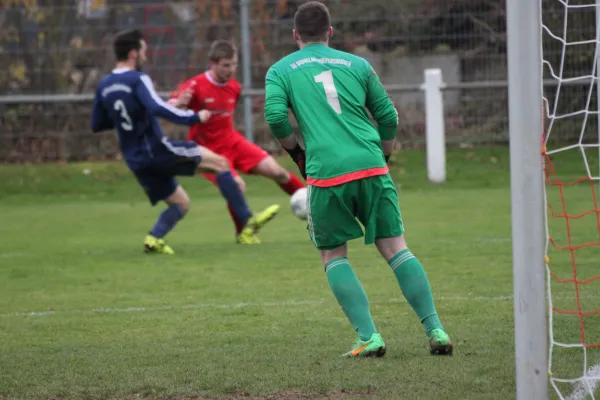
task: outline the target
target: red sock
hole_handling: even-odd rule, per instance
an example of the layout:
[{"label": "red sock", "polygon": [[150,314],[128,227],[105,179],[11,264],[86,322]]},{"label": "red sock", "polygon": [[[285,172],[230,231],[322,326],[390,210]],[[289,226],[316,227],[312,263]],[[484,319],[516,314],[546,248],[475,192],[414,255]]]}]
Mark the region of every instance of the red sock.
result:
[{"label": "red sock", "polygon": [[304,183],[295,175],[290,172],[289,173],[290,178],[288,182],[284,183],[280,183],[279,185],[283,191],[290,195],[294,194],[296,191],[300,189],[305,187]]},{"label": "red sock", "polygon": [[228,210],[233,221],[236,229],[236,233],[238,234],[242,231],[243,227],[242,223],[238,220],[231,206],[228,205]]}]

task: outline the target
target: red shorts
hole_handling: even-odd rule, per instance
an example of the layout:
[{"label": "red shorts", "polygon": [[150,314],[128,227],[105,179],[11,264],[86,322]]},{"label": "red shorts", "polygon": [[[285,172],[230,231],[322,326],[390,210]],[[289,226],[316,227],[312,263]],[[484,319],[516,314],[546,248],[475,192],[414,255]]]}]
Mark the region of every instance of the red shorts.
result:
[{"label": "red shorts", "polygon": [[[232,174],[234,177],[239,175],[237,171],[247,174],[251,174],[251,170],[259,164],[260,162],[269,157],[269,153],[258,146],[248,141],[242,136],[240,134],[239,138],[229,141],[226,146],[204,146],[216,153],[224,157],[228,160]],[[216,184],[216,178],[214,174],[204,173],[203,175],[210,181]]]}]

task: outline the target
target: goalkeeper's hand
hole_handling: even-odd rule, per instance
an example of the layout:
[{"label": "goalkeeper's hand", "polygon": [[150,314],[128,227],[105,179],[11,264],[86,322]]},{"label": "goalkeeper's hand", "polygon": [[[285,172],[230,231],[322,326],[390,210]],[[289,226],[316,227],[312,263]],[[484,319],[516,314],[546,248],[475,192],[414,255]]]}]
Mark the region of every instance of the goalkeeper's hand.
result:
[{"label": "goalkeeper's hand", "polygon": [[292,159],[297,165],[302,176],[306,181],[307,177],[305,169],[306,156],[305,151],[301,148],[299,144],[297,143],[293,150],[288,149],[284,147],[284,149],[288,152]]}]

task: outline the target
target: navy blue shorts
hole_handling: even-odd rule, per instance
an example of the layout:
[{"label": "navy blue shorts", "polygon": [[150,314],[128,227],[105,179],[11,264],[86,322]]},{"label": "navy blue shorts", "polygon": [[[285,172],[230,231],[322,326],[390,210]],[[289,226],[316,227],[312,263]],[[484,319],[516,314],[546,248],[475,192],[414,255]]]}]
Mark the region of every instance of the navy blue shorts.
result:
[{"label": "navy blue shorts", "polygon": [[194,176],[201,159],[199,146],[195,142],[181,141],[175,141],[163,140],[164,147],[154,152],[152,162],[147,166],[134,170],[133,172],[146,194],[151,204],[155,205],[159,202],[166,199],[173,194],[178,186],[176,176]]}]

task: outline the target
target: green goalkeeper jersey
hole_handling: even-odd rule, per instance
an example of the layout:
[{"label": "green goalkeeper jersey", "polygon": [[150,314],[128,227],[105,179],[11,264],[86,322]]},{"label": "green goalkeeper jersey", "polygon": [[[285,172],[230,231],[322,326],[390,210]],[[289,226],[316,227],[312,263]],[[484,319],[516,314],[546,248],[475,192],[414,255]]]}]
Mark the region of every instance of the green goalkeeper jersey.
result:
[{"label": "green goalkeeper jersey", "polygon": [[[363,58],[331,48],[324,44],[310,44],[303,48],[285,57],[270,67],[266,77],[266,92],[265,117],[274,136],[279,139],[292,135],[293,131],[288,119],[288,108],[292,111],[298,124],[306,152],[306,163],[307,183],[315,186],[328,187],[367,177],[386,174],[388,171],[380,141],[395,139],[398,122],[397,112],[371,65]],[[371,123],[367,109],[377,123],[377,128]]]}]

